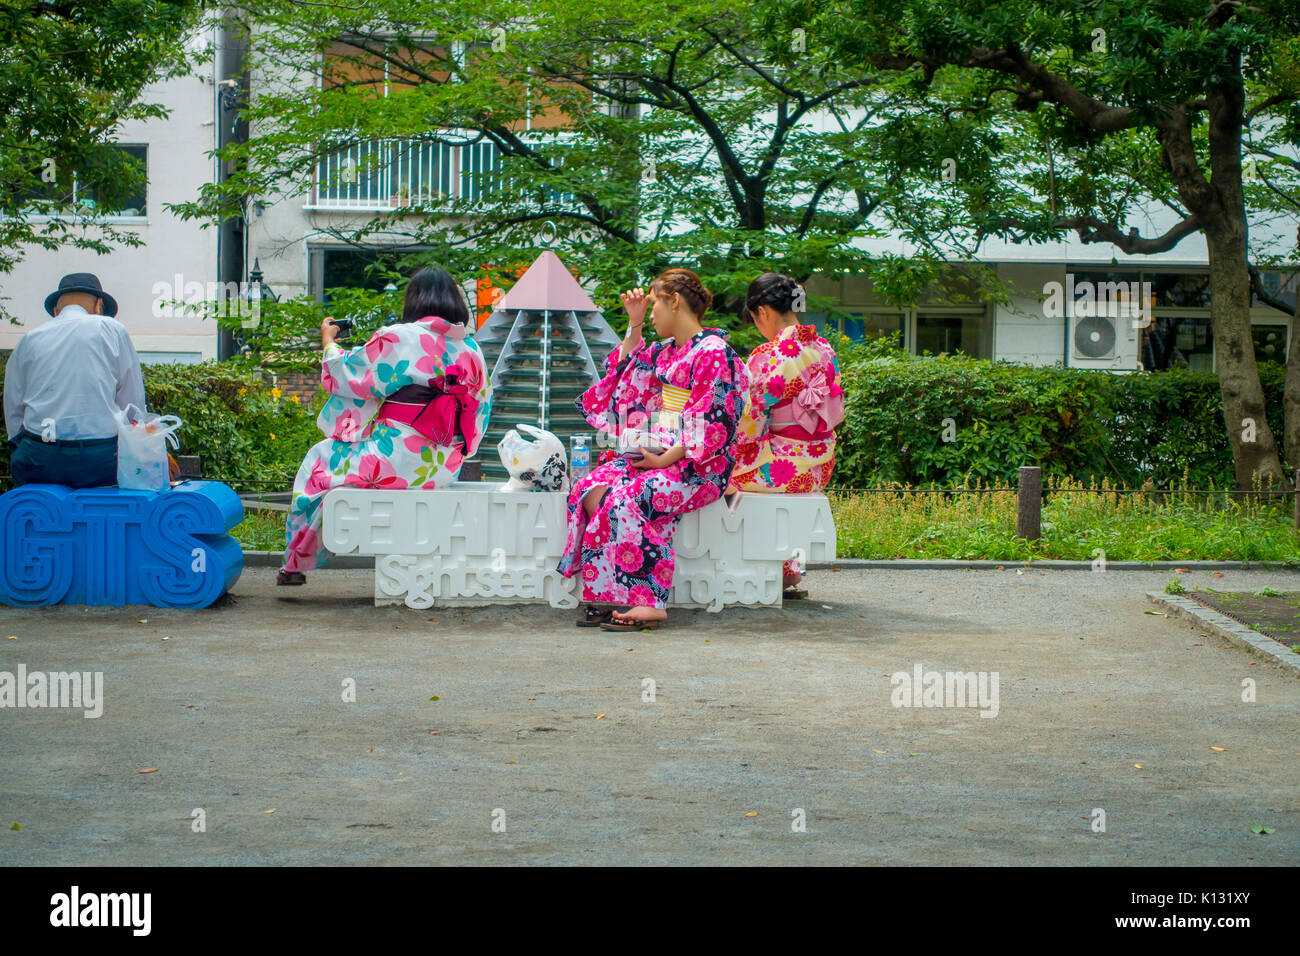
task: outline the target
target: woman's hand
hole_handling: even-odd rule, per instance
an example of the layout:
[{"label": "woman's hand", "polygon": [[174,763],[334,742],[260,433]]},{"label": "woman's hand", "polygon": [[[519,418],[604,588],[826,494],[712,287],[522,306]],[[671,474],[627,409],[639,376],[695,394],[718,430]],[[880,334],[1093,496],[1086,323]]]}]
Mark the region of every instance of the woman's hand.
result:
[{"label": "woman's hand", "polygon": [[624,292],[621,296],[621,300],[629,316],[629,334],[634,328],[639,330],[643,324],[648,304],[647,296],[644,289],[638,287]]},{"label": "woman's hand", "polygon": [[332,317],[326,317],[321,324],[320,328],[322,348],[326,348],[335,341],[340,331],[338,326],[334,325]]},{"label": "woman's hand", "polygon": [[640,448],[641,458],[629,460],[632,466],[640,468],[665,468],[685,457],[686,448],[680,444],[667,450],[656,453]]},{"label": "woman's hand", "polygon": [[621,299],[629,317],[629,325],[624,338],[620,345],[620,360],[624,358],[639,346],[642,340],[642,328],[648,303],[646,294],[644,289],[639,287],[622,293]]}]

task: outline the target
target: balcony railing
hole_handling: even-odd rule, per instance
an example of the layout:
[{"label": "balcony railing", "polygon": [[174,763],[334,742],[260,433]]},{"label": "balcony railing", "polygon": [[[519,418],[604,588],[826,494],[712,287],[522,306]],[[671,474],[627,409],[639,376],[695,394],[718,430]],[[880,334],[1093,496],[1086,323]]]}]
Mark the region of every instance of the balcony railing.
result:
[{"label": "balcony railing", "polygon": [[476,200],[493,188],[501,165],[499,152],[494,143],[485,140],[469,145],[451,145],[441,142],[406,139],[361,140],[326,155],[317,165],[310,206],[314,208],[368,211],[412,206],[428,209],[444,209],[456,200]]}]

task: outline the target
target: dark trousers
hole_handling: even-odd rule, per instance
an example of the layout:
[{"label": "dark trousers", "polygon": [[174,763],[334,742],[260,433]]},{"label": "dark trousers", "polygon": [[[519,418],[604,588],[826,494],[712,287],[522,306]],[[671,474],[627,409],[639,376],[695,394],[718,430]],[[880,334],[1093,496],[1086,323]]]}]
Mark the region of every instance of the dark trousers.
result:
[{"label": "dark trousers", "polygon": [[90,440],[45,442],[29,432],[22,431],[16,441],[11,459],[11,472],[15,486],[33,483],[57,484],[73,488],[84,488],[117,485],[117,437]]}]

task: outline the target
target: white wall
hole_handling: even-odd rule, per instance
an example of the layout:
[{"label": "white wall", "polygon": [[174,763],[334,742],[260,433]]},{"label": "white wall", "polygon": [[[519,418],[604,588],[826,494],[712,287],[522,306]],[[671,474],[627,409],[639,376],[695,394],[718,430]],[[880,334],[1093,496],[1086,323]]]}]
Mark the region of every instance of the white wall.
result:
[{"label": "white wall", "polygon": [[1044,287],[1048,282],[1065,282],[1066,267],[1059,263],[1000,265],[996,268],[999,278],[1013,285],[1011,306],[998,304],[994,308],[994,329],[993,358],[1038,365],[1048,365],[1061,360],[1063,353],[1065,319],[1044,316],[1041,298]]},{"label": "white wall", "polygon": [[153,314],[154,286],[161,281],[173,285],[178,272],[185,282],[215,283],[217,276],[217,231],[195,222],[185,222],[163,208],[163,203],[193,200],[203,184],[213,181],[214,163],[205,154],[214,147],[214,87],[211,67],[192,75],[163,81],[145,92],[146,101],[161,103],[172,111],[166,119],[126,122],[115,139],[122,143],[148,143],[148,184],[146,198],[146,222],[119,227],[139,235],[145,244],[134,248],[121,247],[104,255],[73,249],[50,251],[30,247],[21,263],[8,275],[0,277],[0,294],[6,298],[5,307],[24,324],[0,326],[0,349],[12,349],[26,330],[49,320],[42,302],[66,273],[93,272],[119,304],[118,318],[129,329],[138,352],[194,354],[215,359],[217,351],[216,323],[189,316],[156,318]]}]

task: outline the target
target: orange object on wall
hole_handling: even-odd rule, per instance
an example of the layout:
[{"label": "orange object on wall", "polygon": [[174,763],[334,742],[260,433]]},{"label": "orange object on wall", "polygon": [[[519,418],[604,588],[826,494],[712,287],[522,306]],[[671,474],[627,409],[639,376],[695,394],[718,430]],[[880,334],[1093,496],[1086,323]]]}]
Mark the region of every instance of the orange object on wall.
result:
[{"label": "orange object on wall", "polygon": [[[497,301],[506,294],[506,290],[495,285],[490,277],[486,275],[481,275],[476,282],[476,329],[481,327],[491,315]],[[510,273],[516,280],[529,268],[527,264],[516,266]],[[492,267],[484,264],[481,271],[486,272]]]}]

